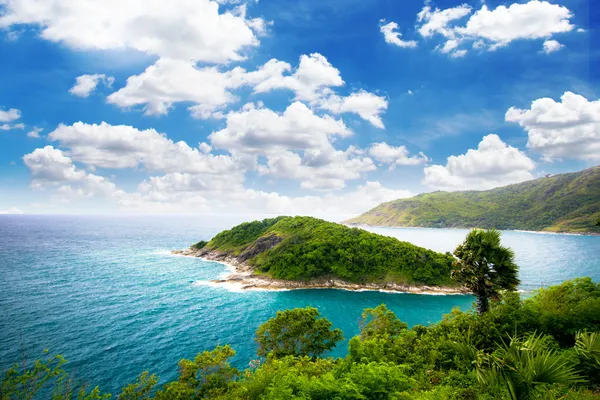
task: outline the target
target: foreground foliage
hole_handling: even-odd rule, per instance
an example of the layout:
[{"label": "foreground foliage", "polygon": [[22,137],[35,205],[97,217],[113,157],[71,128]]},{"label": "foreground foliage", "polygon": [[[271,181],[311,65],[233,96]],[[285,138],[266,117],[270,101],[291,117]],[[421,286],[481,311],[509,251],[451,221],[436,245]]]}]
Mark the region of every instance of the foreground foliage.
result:
[{"label": "foreground foliage", "polygon": [[[178,380],[159,384],[157,377],[145,372],[116,397],[121,400],[172,399],[404,399],[431,400],[443,399],[522,400],[585,400],[598,399],[600,394],[600,286],[587,277],[540,290],[529,298],[522,299],[514,292],[503,293],[500,300],[491,303],[489,311],[483,314],[455,309],[440,322],[429,326],[418,325],[410,328],[384,305],[364,311],[359,335],[350,340],[347,357],[341,358],[322,358],[318,356],[341,338],[341,334],[313,308],[291,310],[279,313],[257,331],[258,351],[266,356],[251,362],[249,368],[240,371],[229,363],[235,352],[230,346],[222,346],[199,354],[192,360],[180,360]],[[64,360],[58,356],[24,366],[17,365],[6,374],[0,386],[2,399],[52,398],[57,399],[106,399],[96,387],[89,393],[85,387],[71,380],[63,368]]]},{"label": "foreground foliage", "polygon": [[580,172],[556,175],[485,191],[441,192],[428,193],[405,199],[384,203],[361,215],[348,221],[350,223],[386,226],[457,227],[474,227],[503,229],[542,230],[557,232],[591,232],[600,233],[600,165]]},{"label": "foreground foliage", "polygon": [[277,279],[300,280],[323,277],[333,277],[356,283],[373,282],[392,282],[402,284],[457,285],[450,279],[453,257],[449,254],[442,254],[385,236],[310,217],[280,217],[245,223],[220,233],[207,243],[201,242],[191,247],[198,249],[215,250],[236,256],[254,266],[257,271]]}]

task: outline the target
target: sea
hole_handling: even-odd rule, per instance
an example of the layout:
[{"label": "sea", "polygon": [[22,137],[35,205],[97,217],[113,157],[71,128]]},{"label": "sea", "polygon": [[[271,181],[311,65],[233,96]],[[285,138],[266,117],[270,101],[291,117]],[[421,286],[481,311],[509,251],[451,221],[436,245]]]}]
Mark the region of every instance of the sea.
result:
[{"label": "sea", "polygon": [[[75,378],[114,394],[145,370],[160,376],[162,382],[176,378],[178,361],[219,345],[229,344],[238,352],[232,361],[236,367],[245,368],[252,359],[257,359],[254,333],[259,325],[275,315],[277,310],[312,306],[344,332],[345,340],[329,355],[344,356],[347,350],[347,340],[358,333],[362,310],[384,303],[409,325],[435,323],[454,308],[469,309],[475,299],[469,295],[423,295],[367,291],[357,292],[337,290],[242,291],[227,286],[211,285],[206,282],[223,276],[228,271],[223,264],[169,254],[171,250],[186,248],[197,241],[209,239],[219,232],[251,218],[244,216],[64,216],[0,215],[0,370],[1,374],[14,363],[43,357],[45,349],[50,354],[61,354],[69,361],[66,368]],[[503,231],[502,242],[514,250],[520,267],[521,291],[526,296],[536,289],[587,275],[600,282],[600,237]],[[441,252],[452,251],[465,237],[467,230],[458,229],[386,228],[365,228],[379,234],[390,236]]]}]

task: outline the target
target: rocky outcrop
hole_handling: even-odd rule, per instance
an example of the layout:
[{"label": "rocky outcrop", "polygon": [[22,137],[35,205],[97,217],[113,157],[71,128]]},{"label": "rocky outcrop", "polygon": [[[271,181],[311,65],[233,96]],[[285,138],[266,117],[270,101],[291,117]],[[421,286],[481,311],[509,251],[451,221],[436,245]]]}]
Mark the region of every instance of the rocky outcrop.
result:
[{"label": "rocky outcrop", "polygon": [[259,238],[251,245],[241,253],[238,257],[243,263],[261,253],[271,249],[281,242],[283,238],[274,233],[273,234]]}]

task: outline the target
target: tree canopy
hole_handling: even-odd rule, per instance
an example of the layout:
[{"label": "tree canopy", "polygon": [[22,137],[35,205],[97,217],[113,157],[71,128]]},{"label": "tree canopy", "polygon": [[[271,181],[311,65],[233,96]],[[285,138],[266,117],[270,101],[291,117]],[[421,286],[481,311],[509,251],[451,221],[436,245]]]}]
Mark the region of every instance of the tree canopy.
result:
[{"label": "tree canopy", "polygon": [[340,329],[331,329],[332,323],[325,318],[321,318],[318,309],[310,307],[281,311],[278,311],[275,317],[262,324],[256,332],[256,341],[259,346],[257,353],[262,356],[271,355],[275,357],[294,356],[308,356],[315,357],[319,356],[335,347],[344,338]]}]

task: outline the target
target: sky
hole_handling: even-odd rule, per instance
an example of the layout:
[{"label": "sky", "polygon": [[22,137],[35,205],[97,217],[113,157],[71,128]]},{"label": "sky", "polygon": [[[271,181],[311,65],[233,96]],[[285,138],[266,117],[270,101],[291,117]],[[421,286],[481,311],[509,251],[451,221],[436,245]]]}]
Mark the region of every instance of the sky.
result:
[{"label": "sky", "polygon": [[438,190],[484,190],[558,173],[577,171],[600,164],[600,7],[591,0],[523,1],[303,0],[216,0],[0,0],[0,213],[53,214],[146,213],[157,214],[258,214],[357,215],[383,202]]}]

